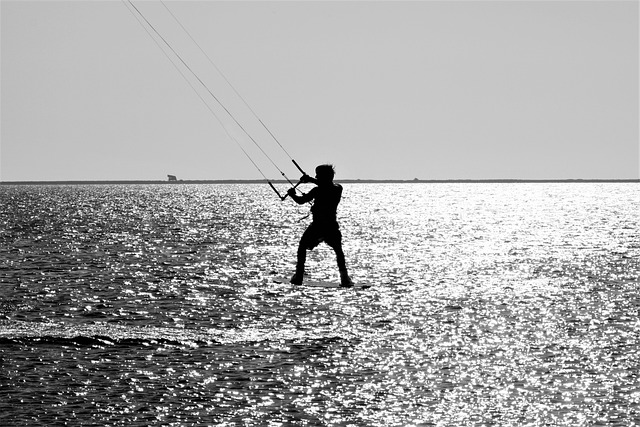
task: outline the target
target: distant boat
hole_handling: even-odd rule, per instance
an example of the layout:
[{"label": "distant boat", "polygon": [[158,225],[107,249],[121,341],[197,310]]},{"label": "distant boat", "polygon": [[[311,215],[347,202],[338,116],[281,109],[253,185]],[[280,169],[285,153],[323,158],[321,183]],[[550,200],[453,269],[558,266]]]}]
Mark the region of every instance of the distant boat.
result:
[{"label": "distant boat", "polygon": [[173,182],[173,181],[177,181],[177,177],[174,175],[167,175],[168,179],[168,181]]}]

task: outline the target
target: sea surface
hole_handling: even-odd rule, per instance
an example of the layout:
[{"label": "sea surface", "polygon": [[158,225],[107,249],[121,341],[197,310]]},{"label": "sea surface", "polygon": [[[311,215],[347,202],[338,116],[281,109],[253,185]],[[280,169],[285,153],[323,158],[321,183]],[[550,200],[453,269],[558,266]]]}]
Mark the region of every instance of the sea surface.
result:
[{"label": "sea surface", "polygon": [[[367,289],[322,288],[276,283],[277,278],[293,274],[297,242],[308,222],[309,207],[280,201],[265,184],[0,186],[0,426],[148,426],[640,426],[640,186],[636,183],[442,183],[438,184],[345,184],[339,215],[348,265],[354,282],[372,285]],[[339,281],[334,253],[323,244],[308,255],[308,279]]]}]

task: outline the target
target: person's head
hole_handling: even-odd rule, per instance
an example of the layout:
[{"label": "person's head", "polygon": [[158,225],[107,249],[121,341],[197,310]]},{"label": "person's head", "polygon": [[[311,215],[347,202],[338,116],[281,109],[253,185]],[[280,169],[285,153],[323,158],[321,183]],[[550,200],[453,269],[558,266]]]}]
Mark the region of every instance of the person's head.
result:
[{"label": "person's head", "polygon": [[324,164],[316,167],[315,171],[316,173],[316,179],[320,182],[332,182],[335,174],[335,170],[333,165],[329,164]]}]

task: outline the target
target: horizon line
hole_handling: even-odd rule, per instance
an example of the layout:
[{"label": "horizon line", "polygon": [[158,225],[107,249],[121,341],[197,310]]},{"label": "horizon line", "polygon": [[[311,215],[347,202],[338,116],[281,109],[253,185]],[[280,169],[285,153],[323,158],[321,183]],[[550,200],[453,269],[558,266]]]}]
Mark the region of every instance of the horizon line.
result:
[{"label": "horizon line", "polygon": [[[0,185],[89,185],[112,184],[168,184],[172,185],[179,184],[267,184],[270,182],[276,184],[288,184],[289,182],[285,180],[247,179],[211,179],[209,180],[70,180],[4,181],[0,181]],[[365,184],[372,183],[640,183],[640,179],[595,179],[591,178],[553,179],[514,179],[510,178],[504,179],[415,179],[352,179],[334,180],[339,183],[361,183]]]}]

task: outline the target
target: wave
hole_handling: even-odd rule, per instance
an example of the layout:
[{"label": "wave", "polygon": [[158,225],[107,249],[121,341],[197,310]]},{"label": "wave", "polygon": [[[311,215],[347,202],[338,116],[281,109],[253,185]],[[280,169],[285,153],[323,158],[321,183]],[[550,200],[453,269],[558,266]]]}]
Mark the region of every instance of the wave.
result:
[{"label": "wave", "polygon": [[208,329],[204,330],[175,328],[142,327],[119,325],[100,324],[88,325],[67,324],[60,322],[41,323],[10,320],[0,320],[0,345],[5,346],[11,344],[37,346],[44,345],[86,347],[105,347],[174,346],[201,347],[234,344],[247,344],[265,341],[276,341],[299,342],[321,340],[339,340],[345,338],[344,334],[328,329],[282,329],[246,328],[230,330]]}]

